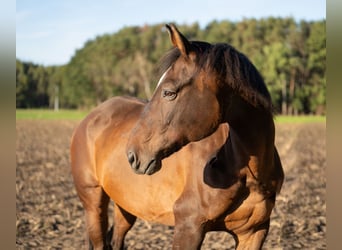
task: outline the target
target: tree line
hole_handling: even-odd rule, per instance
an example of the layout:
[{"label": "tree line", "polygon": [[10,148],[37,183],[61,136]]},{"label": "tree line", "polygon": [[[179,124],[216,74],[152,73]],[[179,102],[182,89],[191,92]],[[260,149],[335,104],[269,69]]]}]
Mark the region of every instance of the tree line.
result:
[{"label": "tree line", "polygon": [[[86,42],[83,48],[76,51],[68,64],[61,66],[52,66],[46,67],[28,62],[16,61],[16,108],[53,107],[57,99],[61,108],[90,108],[115,95],[129,95],[147,99],[151,96],[160,75],[157,71],[158,60],[172,47],[168,35],[163,28],[164,24],[126,27],[115,33],[102,35]],[[264,78],[272,97],[275,109],[281,114],[325,114],[326,108],[326,80],[325,76],[326,66],[326,21],[301,21],[297,22],[292,18],[275,18],[271,17],[262,19],[245,19],[239,22],[223,21],[212,21],[206,27],[202,28],[196,23],[189,25],[177,25],[182,33],[191,40],[204,40],[212,43],[219,42],[227,42],[243,53],[253,62]]]}]

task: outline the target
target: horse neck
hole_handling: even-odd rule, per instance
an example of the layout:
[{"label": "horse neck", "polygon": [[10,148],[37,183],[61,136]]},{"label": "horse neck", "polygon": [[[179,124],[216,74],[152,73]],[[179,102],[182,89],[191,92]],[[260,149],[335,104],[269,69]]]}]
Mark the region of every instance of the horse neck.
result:
[{"label": "horse neck", "polygon": [[[228,123],[230,127],[239,138],[243,141],[254,144],[263,143],[262,137],[269,143],[270,141],[274,142],[274,127],[273,116],[271,112],[262,107],[256,107],[246,101],[241,97],[237,95],[233,94],[229,100],[223,108],[223,120]],[[252,139],[259,139],[256,141],[249,141]]]},{"label": "horse neck", "polygon": [[255,107],[248,103],[240,97],[234,95],[227,105],[224,120],[229,124],[230,130],[229,135],[230,145],[226,145],[230,152],[225,153],[231,157],[235,157],[239,156],[244,159],[236,159],[246,165],[247,163],[253,176],[257,178],[261,173],[270,172],[270,168],[274,166],[268,163],[273,159],[274,153],[274,135],[275,131],[272,113],[260,107]]}]

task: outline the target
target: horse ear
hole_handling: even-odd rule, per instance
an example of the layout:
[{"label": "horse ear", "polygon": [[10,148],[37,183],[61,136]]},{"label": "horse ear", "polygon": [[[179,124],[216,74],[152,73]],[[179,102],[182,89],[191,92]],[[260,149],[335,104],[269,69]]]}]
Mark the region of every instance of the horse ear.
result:
[{"label": "horse ear", "polygon": [[171,25],[166,24],[166,27],[170,36],[171,41],[174,46],[178,48],[183,56],[187,57],[189,53],[190,49],[191,46],[189,41],[180,33],[174,24],[169,24]]}]

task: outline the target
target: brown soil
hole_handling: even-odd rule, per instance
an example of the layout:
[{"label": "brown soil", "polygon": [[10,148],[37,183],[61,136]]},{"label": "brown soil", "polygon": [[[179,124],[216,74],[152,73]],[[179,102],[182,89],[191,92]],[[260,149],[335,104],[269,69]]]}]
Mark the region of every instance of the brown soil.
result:
[{"label": "brown soil", "polygon": [[[72,131],[77,123],[70,121],[19,121],[16,126],[17,136],[16,143],[17,147],[16,152],[17,167],[16,172],[16,243],[17,249],[81,249],[85,243],[85,227],[82,206],[76,194],[73,184],[69,166],[69,142]],[[283,124],[277,126],[276,142],[283,164],[286,176],[281,194],[277,198],[277,202],[272,214],[270,231],[263,249],[326,249],[326,209],[325,196],[326,180],[325,171],[326,167],[325,124]],[[125,242],[128,249],[171,249],[173,228],[138,220],[127,236]],[[221,232],[207,233],[202,249],[234,249],[234,240],[229,234]]]}]

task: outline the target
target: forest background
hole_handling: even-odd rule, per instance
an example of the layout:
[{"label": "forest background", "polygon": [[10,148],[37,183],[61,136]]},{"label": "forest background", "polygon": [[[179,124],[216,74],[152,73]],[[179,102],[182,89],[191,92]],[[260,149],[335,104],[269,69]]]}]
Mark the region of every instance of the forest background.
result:
[{"label": "forest background", "polygon": [[[66,65],[56,66],[45,66],[23,61],[16,59],[16,108],[89,109],[113,96],[120,95],[136,96],[142,98],[150,98],[160,75],[158,71],[158,63],[161,58],[172,46],[163,24],[138,26],[128,26],[115,33],[102,35],[86,42],[83,48],[77,50],[71,59]],[[198,23],[183,25],[178,25],[179,30],[190,40],[200,40],[216,43],[220,42],[229,43],[249,58],[261,73],[271,94],[275,109],[279,114],[290,115],[309,114],[326,115],[326,21],[296,21],[292,18],[278,18],[270,17],[259,19],[247,19],[237,22],[227,20],[211,22],[202,29]]]}]

